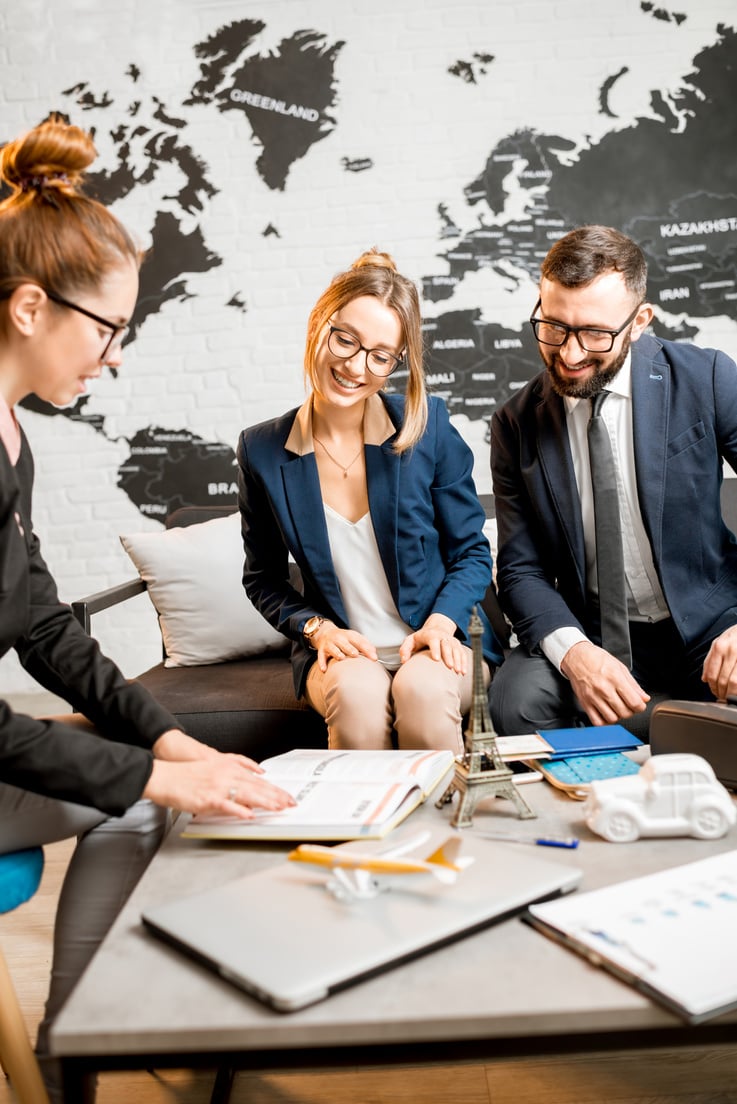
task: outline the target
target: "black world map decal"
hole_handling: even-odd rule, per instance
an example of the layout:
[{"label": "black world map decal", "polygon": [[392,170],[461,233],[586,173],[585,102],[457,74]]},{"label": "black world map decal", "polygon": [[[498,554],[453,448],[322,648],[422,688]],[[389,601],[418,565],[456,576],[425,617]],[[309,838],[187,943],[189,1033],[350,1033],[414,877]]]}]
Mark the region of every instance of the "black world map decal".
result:
[{"label": "black world map decal", "polygon": [[[697,54],[675,93],[651,89],[649,114],[586,145],[565,134],[543,133],[531,125],[501,138],[460,192],[472,229],[460,229],[447,214],[455,196],[437,196],[439,267],[424,276],[426,367],[430,389],[444,397],[451,413],[488,424],[495,407],[519,389],[539,368],[539,355],[524,317],[512,328],[488,317],[482,305],[454,310],[453,299],[469,276],[489,268],[510,292],[529,286],[532,310],[540,262],[554,241],[575,226],[592,221],[616,226],[636,239],[646,252],[650,270],[649,297],[656,307],[655,334],[672,339],[697,338],[699,321],[723,315],[737,322],[737,158],[728,152],[737,148],[737,40],[734,29],[720,26],[717,41]],[[328,135],[340,132],[340,98],[334,66],[346,45],[314,29],[298,29],[268,52],[257,48],[265,21],[245,19],[225,25],[192,48],[201,74],[180,104],[140,93],[141,73],[132,61],[127,70],[131,94],[124,100],[82,82],[63,91],[51,110],[109,119],[107,135],[114,145],[114,168],[90,177],[90,191],[108,203],[119,201],[175,167],[182,185],[167,198],[167,210],[152,211],[151,248],[141,274],[141,290],[129,340],[166,304],[195,297],[192,281],[224,263],[208,240],[206,215],[214,198],[232,182],[216,178],[189,138],[188,113],[197,108],[211,109],[234,122],[266,188],[277,193],[290,187],[291,168]],[[142,425],[127,441],[129,455],[118,471],[118,485],[144,515],[162,520],[178,505],[235,503],[234,454],[230,443],[205,440],[193,432]],[[108,437],[105,415],[86,413],[87,396],[59,411],[32,398],[26,405],[45,415],[64,417]],[[591,109],[615,120],[611,92],[626,69],[607,74]],[[372,172],[373,160],[344,149],[335,172]],[[248,288],[232,286],[222,302],[239,313],[248,312]],[[480,53],[474,63],[486,82],[494,78],[494,57]],[[469,77],[450,68],[437,76],[450,82]],[[280,239],[282,228],[270,224],[258,234]]]}]

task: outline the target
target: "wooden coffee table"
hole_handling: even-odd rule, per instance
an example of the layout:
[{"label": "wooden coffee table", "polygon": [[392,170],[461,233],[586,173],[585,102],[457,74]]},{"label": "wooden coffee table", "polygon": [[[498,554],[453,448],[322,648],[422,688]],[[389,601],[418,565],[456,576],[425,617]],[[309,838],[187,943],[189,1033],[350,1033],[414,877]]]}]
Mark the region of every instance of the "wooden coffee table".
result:
[{"label": "wooden coffee table", "polygon": [[[84,1101],[84,1075],[92,1071],[130,1068],[218,1066],[222,1068],[276,1069],[488,1059],[500,1054],[596,1050],[608,1047],[706,1045],[735,1038],[736,1013],[694,1028],[602,970],[539,934],[515,917],[340,992],[321,1003],[288,1015],[276,1013],[145,932],[139,919],[144,908],[208,889],[283,860],[285,845],[219,845],[181,839],[176,826],[156,856],[57,1020],[50,1043],[65,1067],[65,1099],[71,1104]],[[737,848],[737,828],[716,843],[687,839],[648,839],[625,845],[607,843],[590,833],[581,820],[582,806],[542,782],[526,785],[524,793],[539,815],[541,825],[568,826],[581,840],[578,850],[537,849],[551,859],[583,870],[582,891]],[[509,802],[493,800],[477,810],[469,835],[486,830],[526,828],[535,822],[516,821]],[[451,808],[437,810],[429,800],[404,826],[450,824]],[[309,951],[310,934],[294,916],[294,935]],[[221,1075],[212,1100],[227,1100],[228,1075]],[[499,848],[529,849],[527,844],[498,843]]]}]

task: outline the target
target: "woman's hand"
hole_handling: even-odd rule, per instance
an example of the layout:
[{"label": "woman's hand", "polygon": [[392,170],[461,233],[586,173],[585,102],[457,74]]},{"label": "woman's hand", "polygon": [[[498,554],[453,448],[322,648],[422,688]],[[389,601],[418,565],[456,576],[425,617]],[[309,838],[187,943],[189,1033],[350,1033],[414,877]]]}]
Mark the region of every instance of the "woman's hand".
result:
[{"label": "woman's hand", "polygon": [[262,774],[264,770],[257,762],[243,755],[224,754],[177,729],[170,729],[163,733],[155,742],[152,748],[155,758],[162,760],[184,762],[209,760],[215,762],[227,758],[233,759],[255,773]]},{"label": "woman's hand", "polygon": [[427,649],[434,660],[441,661],[451,670],[460,675],[465,675],[467,670],[467,652],[462,643],[455,635],[457,626],[451,619],[442,614],[434,613],[429,616],[421,629],[405,638],[399,650],[400,659],[403,664],[416,652]]},{"label": "woman's hand", "polygon": [[220,753],[209,748],[214,753],[204,758],[177,761],[155,758],[151,775],[142,795],[157,804],[192,813],[229,814],[244,819],[252,819],[256,808],[278,811],[296,805],[295,800],[285,791],[267,781],[246,764],[251,762],[245,757]]},{"label": "woman's hand", "polygon": [[356,657],[362,655],[374,661],[378,660],[376,648],[366,637],[354,630],[341,628],[326,619],[312,638],[311,644],[317,649],[317,660],[320,670],[324,672],[330,659],[342,660]]},{"label": "woman's hand", "polygon": [[263,768],[247,756],[220,752],[177,729],[170,729],[163,733],[153,745],[154,761],[152,773],[142,795],[161,805],[169,805],[180,810],[193,813],[216,813],[236,815],[242,819],[252,819],[254,807],[275,811],[295,805],[295,801],[288,793],[261,778]]}]

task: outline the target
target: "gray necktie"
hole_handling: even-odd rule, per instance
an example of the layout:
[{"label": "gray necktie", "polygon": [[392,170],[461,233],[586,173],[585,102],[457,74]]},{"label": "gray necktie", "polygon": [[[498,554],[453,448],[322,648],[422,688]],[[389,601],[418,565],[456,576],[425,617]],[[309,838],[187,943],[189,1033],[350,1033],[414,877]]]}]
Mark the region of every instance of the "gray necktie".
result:
[{"label": "gray necktie", "polygon": [[619,659],[630,669],[632,664],[628,622],[624,562],[615,468],[609,435],[601,415],[601,407],[610,392],[601,391],[591,399],[592,412],[588,427],[588,439],[595,517],[596,552],[602,645],[604,649]]}]

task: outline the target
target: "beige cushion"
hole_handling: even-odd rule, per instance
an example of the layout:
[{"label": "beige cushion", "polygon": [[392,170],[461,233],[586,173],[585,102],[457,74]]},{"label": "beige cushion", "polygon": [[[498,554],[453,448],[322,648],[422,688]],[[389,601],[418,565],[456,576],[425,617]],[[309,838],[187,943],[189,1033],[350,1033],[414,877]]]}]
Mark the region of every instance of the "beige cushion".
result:
[{"label": "beige cushion", "polygon": [[220,662],[283,648],[288,641],[264,620],[246,596],[242,583],[244,555],[240,531],[240,515],[235,514],[182,528],[120,536],[121,542],[148,587],[148,592],[159,616],[167,658],[165,666],[195,666]]}]

